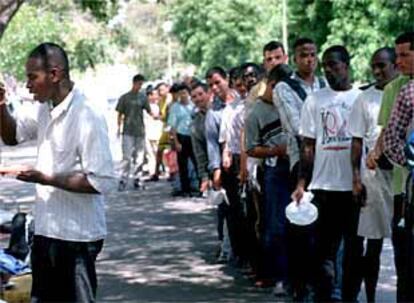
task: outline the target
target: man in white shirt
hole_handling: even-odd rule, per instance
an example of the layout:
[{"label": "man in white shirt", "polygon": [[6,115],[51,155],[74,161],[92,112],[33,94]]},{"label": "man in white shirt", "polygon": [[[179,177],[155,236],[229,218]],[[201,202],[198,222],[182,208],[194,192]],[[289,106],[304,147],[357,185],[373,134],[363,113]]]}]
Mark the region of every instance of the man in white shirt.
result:
[{"label": "man in white shirt", "polygon": [[311,181],[308,188],[314,192],[315,196],[313,201],[318,208],[319,217],[315,224],[316,276],[316,300],[323,302],[333,301],[332,292],[335,282],[335,272],[334,268],[338,249],[342,238],[344,238],[344,256],[342,298],[345,302],[352,301],[353,286],[352,275],[352,244],[355,237],[358,219],[358,209],[352,198],[352,171],[350,159],[351,145],[351,136],[349,132],[349,115],[354,102],[360,91],[352,88],[349,72],[350,68],[350,55],[344,46],[332,46],[325,51],[323,55],[322,64],[326,77],[330,86],[311,94],[306,100],[301,112],[300,133],[303,139],[298,186],[292,196],[294,200],[300,202],[304,192],[307,180],[312,173]]},{"label": "man in white shirt", "polygon": [[[378,168],[374,171],[368,171],[361,159],[365,159],[365,151],[372,151],[380,134],[381,128],[377,123],[385,85],[398,76],[395,49],[388,47],[377,49],[373,55],[371,61],[372,71],[376,81],[373,85],[368,86],[359,96],[352,107],[350,131],[352,135],[352,147],[351,156],[353,171],[353,192],[355,200],[362,204],[359,220],[356,250],[360,257],[360,265],[355,267],[360,270],[359,274],[360,281],[364,280],[367,302],[375,302],[375,295],[380,267],[380,259],[383,242],[383,238],[390,237],[391,231],[392,205],[393,201],[391,184],[392,168],[390,164],[387,170]],[[364,253],[364,239],[367,239],[366,249]]]},{"label": "man in white shirt", "polygon": [[14,145],[26,140],[37,139],[38,156],[35,168],[19,172],[16,179],[36,184],[37,194],[35,208],[35,233],[32,250],[32,267],[33,273],[32,302],[47,301],[57,302],[71,301],[94,302],[96,294],[97,282],[95,268],[95,260],[102,247],[106,232],[106,228],[103,193],[113,189],[116,184],[114,176],[106,124],[103,116],[95,113],[90,104],[70,79],[67,55],[61,47],[52,43],[44,43],[32,50],[26,63],[27,87],[40,104],[36,118],[22,117],[13,118],[4,105],[0,105],[0,124],[2,140],[7,144]]}]

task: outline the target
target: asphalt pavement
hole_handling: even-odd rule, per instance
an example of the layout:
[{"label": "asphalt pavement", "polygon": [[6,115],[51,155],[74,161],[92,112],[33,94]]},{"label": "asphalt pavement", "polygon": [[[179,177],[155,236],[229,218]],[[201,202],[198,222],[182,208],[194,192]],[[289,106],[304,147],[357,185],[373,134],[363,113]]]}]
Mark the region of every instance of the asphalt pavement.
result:
[{"label": "asphalt pavement", "polygon": [[[217,245],[214,208],[208,205],[206,200],[198,198],[170,198],[171,185],[163,179],[162,181],[148,184],[146,190],[133,190],[131,185],[123,192],[115,192],[107,197],[107,207],[108,236],[97,263],[99,281],[98,302],[276,302],[270,290],[260,290],[253,287],[253,283],[232,267],[214,262]],[[35,190],[33,185],[2,177],[0,181],[0,208],[14,211],[31,211],[35,202]],[[394,302],[395,286],[396,280],[392,259],[392,250],[390,242],[386,240],[382,256],[381,275],[378,287],[378,302]],[[36,149],[32,142],[18,147],[1,147],[1,162],[8,164],[34,164]],[[112,142],[115,161],[119,161],[118,141],[114,138]],[[365,297],[361,296],[362,303]]]}]

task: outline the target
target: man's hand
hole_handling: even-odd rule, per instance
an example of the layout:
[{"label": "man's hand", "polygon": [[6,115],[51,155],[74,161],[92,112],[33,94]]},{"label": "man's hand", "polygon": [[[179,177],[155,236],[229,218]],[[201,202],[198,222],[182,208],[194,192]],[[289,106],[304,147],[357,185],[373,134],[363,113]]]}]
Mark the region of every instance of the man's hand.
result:
[{"label": "man's hand", "polygon": [[365,187],[362,183],[360,179],[354,179],[353,184],[353,191],[352,189],[353,197],[354,201],[360,205],[362,207],[366,206],[366,191]]},{"label": "man's hand", "polygon": [[304,182],[300,180],[295,190],[292,194],[291,196],[292,200],[297,202],[299,204],[303,197],[305,190]]},{"label": "man's hand", "polygon": [[175,149],[177,152],[181,152],[182,150],[182,146],[178,141],[174,143]]},{"label": "man's hand", "polygon": [[21,181],[32,183],[36,183],[45,185],[49,184],[49,177],[39,171],[34,169],[30,169],[30,170],[23,171],[17,174],[16,179],[20,180]]},{"label": "man's hand", "polygon": [[0,105],[6,104],[6,96],[5,98],[6,93],[5,89],[2,85],[1,87],[1,82],[0,84]]},{"label": "man's hand", "polygon": [[209,187],[209,181],[207,178],[206,180],[202,180],[201,184],[200,185],[200,192],[203,193],[207,191]]},{"label": "man's hand", "polygon": [[240,183],[240,184],[244,184],[247,183],[248,176],[248,172],[247,169],[243,168],[243,170],[241,167],[239,175]]},{"label": "man's hand", "polygon": [[367,156],[366,164],[368,168],[369,169],[373,170],[376,169],[377,165],[377,161],[379,160],[379,156],[381,156],[375,150],[370,151]]}]

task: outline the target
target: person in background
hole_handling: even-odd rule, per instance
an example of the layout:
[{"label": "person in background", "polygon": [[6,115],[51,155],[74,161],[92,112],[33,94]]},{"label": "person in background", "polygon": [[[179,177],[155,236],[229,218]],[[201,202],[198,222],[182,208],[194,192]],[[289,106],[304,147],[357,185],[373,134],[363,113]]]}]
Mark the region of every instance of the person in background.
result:
[{"label": "person in background", "polygon": [[140,174],[143,166],[145,153],[145,136],[144,113],[144,109],[147,113],[152,115],[150,107],[145,92],[141,91],[142,86],[145,80],[144,75],[138,74],[133,77],[131,90],[120,97],[116,109],[118,113],[118,126],[117,133],[119,137],[122,133],[122,150],[121,173],[121,179],[119,183],[118,190],[121,191],[125,190],[130,175],[131,163],[133,164],[133,186],[137,189],[141,187]]}]

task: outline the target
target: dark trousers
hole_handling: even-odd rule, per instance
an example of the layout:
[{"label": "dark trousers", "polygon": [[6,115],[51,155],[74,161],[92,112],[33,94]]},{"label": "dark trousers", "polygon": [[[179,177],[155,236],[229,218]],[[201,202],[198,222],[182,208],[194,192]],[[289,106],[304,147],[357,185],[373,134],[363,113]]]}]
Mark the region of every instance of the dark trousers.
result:
[{"label": "dark trousers", "polygon": [[355,248],[357,244],[357,230],[359,215],[359,206],[352,200],[352,192],[343,192],[316,190],[314,192],[315,196],[313,202],[318,207],[318,219],[315,224],[315,247],[316,283],[315,288],[317,301],[326,302],[331,301],[333,290],[335,286],[335,265],[338,251],[342,238],[344,241],[343,271],[342,288],[342,299],[346,302],[354,302],[359,291],[358,276],[355,268],[358,258],[358,253]]},{"label": "dark trousers", "polygon": [[355,247],[356,253],[361,257],[354,266],[357,274],[359,274],[359,286],[364,280],[366,293],[367,302],[375,302],[375,296],[379,273],[380,267],[380,259],[382,248],[383,243],[383,239],[367,239],[367,242],[365,254],[364,253],[364,237],[357,237],[357,246]]},{"label": "dark trousers", "polygon": [[76,242],[59,240],[40,236],[35,236],[33,241],[32,254],[32,274],[33,278],[32,291],[32,302],[94,302],[96,297],[97,281],[95,266],[95,261],[103,245],[103,240],[92,242]]},{"label": "dark trousers", "polygon": [[227,170],[222,169],[222,186],[226,191],[229,202],[229,205],[224,204],[222,209],[224,212],[229,234],[230,241],[233,252],[235,256],[243,260],[247,260],[247,254],[245,232],[246,230],[245,219],[239,193],[240,191],[240,181],[238,177],[240,170],[240,159],[238,155],[234,155],[231,167]]},{"label": "dark trousers", "polygon": [[[414,290],[413,286],[414,276],[414,238],[412,226],[413,221],[412,214],[413,212],[411,207],[407,207],[406,202],[403,195],[398,195],[394,197],[394,213],[392,227],[392,242],[394,250],[394,259],[397,276],[397,302],[414,302]],[[405,224],[398,226],[402,218],[405,218]]]},{"label": "dark trousers", "polygon": [[188,161],[191,160],[195,169],[196,169],[196,163],[195,158],[192,147],[191,136],[177,134],[177,138],[182,147],[181,151],[177,153],[177,158],[179,169],[179,173],[181,185],[181,190],[186,193],[191,193],[191,187],[188,169]]},{"label": "dark trousers", "polygon": [[276,167],[265,166],[264,171],[263,215],[263,229],[261,242],[263,251],[263,264],[260,271],[261,276],[265,279],[273,279],[276,281],[286,281],[287,277],[287,271],[286,228],[287,221],[285,215],[285,209],[290,200],[289,183],[289,161],[286,159],[278,159]]}]

